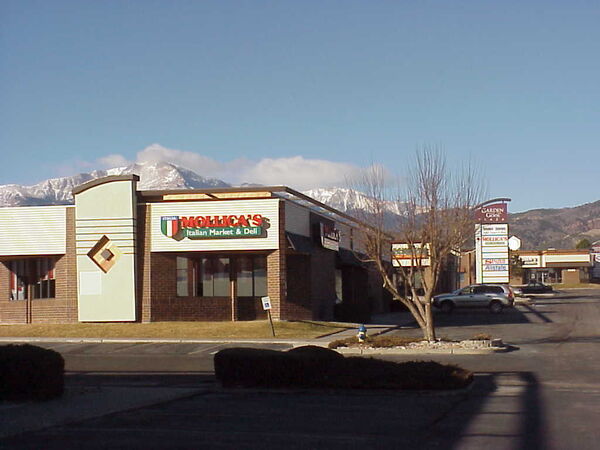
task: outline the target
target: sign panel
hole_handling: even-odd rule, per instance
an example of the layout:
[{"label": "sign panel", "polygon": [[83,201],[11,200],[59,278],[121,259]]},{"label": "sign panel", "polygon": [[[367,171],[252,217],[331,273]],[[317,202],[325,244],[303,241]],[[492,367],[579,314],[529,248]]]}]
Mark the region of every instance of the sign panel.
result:
[{"label": "sign panel", "polygon": [[392,263],[394,267],[404,266],[402,267],[419,266],[425,267],[430,266],[429,247],[427,243],[424,247],[419,243],[414,243],[414,249],[410,248],[409,244],[403,243],[392,243]]},{"label": "sign panel", "polygon": [[324,248],[336,251],[339,251],[340,235],[339,231],[334,224],[329,224],[321,222],[320,224],[320,228],[321,244]]},{"label": "sign panel", "polygon": [[178,240],[185,239],[216,239],[243,238],[266,237],[267,232],[265,226],[268,220],[260,214],[234,215],[230,214],[222,214],[224,215],[204,216],[161,216],[161,232],[167,237]]},{"label": "sign panel", "polygon": [[262,250],[277,249],[279,245],[279,199],[260,199],[254,200],[202,201],[153,203],[149,205],[151,212],[151,251],[217,251],[240,250]]},{"label": "sign panel", "polygon": [[508,245],[510,250],[514,251],[519,250],[519,249],[521,246],[521,241],[518,237],[514,236],[511,236],[508,241]]},{"label": "sign panel", "polygon": [[508,229],[508,224],[475,224],[476,258],[476,279],[477,283],[508,283],[509,279]]},{"label": "sign panel", "polygon": [[481,223],[499,223],[506,224],[508,219],[507,208],[507,203],[496,203],[494,204],[486,205],[480,208],[475,211],[475,221]]},{"label": "sign panel", "polygon": [[540,255],[520,255],[519,257],[522,262],[522,266],[525,267],[541,267],[541,259]]},{"label": "sign panel", "polygon": [[264,297],[261,297],[262,307],[263,305],[263,310],[270,310],[271,308],[271,304],[269,295]]}]

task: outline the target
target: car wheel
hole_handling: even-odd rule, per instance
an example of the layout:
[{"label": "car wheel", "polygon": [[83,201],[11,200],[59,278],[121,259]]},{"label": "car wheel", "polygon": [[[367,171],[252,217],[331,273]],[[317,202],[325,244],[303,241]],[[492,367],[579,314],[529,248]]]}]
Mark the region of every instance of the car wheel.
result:
[{"label": "car wheel", "polygon": [[492,301],[489,306],[490,312],[496,314],[501,313],[503,309],[503,306],[501,302],[497,301]]},{"label": "car wheel", "polygon": [[444,301],[441,305],[440,307],[442,312],[446,313],[450,313],[452,312],[454,308],[454,304],[450,301]]}]

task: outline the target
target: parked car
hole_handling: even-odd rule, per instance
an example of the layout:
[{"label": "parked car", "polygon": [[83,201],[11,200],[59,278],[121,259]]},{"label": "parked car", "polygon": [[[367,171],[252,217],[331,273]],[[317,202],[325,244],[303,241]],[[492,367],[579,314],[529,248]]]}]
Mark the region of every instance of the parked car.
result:
[{"label": "parked car", "polygon": [[501,284],[479,284],[465,287],[448,294],[443,294],[435,296],[433,300],[433,305],[445,312],[450,313],[456,308],[482,307],[486,307],[493,313],[500,313],[506,307],[512,307],[514,303],[514,294],[510,286]]},{"label": "parked car", "polygon": [[520,287],[522,294],[526,295],[529,294],[541,294],[554,292],[552,286],[536,281],[532,281],[527,284]]}]

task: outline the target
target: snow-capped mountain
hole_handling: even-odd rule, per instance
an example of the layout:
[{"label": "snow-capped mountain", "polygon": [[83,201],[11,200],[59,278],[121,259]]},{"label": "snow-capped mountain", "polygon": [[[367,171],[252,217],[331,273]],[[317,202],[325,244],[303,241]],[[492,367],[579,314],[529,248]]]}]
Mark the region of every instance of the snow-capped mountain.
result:
[{"label": "snow-capped mountain", "polygon": [[192,189],[222,187],[229,187],[229,184],[221,180],[203,177],[190,170],[166,162],[148,162],[104,170],[96,170],[89,173],[82,173],[73,176],[50,179],[30,186],[25,186],[13,184],[7,185],[0,185],[0,206],[22,206],[68,204],[73,202],[72,193],[73,188],[91,180],[106,176],[115,175],[136,174],[140,176],[139,189],[146,190],[173,189]]},{"label": "snow-capped mountain", "polygon": [[[75,187],[94,179],[107,176],[116,175],[136,174],[141,177],[137,187],[142,190],[193,189],[225,187],[230,187],[228,183],[219,179],[203,177],[188,169],[165,162],[146,162],[104,170],[96,170],[89,173],[81,173],[74,176],[50,179],[30,186],[25,186],[12,184],[0,186],[0,206],[23,206],[69,204],[73,202],[72,191]],[[361,192],[351,189],[339,188],[322,188],[306,191],[305,194],[317,200],[341,211],[350,213],[368,210],[368,196]],[[398,206],[390,201],[386,206],[387,212],[391,215],[398,215]],[[244,186],[258,186],[246,182]]]},{"label": "snow-capped mountain", "polygon": [[[368,211],[372,208],[369,207],[370,197],[362,192],[353,189],[337,187],[331,188],[320,188],[309,190],[302,193],[338,210],[344,212],[350,212],[358,210]],[[385,211],[392,214],[400,214],[399,207],[397,203],[390,201],[385,201]]]}]

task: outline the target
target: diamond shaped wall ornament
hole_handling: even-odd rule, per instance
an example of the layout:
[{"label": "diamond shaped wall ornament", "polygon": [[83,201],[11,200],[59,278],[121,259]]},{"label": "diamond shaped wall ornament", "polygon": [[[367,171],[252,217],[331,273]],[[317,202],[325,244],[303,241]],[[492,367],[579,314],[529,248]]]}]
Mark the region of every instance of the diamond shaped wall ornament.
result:
[{"label": "diamond shaped wall ornament", "polygon": [[91,250],[87,254],[102,271],[106,273],[116,264],[122,253],[116,244],[111,241],[105,234],[98,241]]}]

